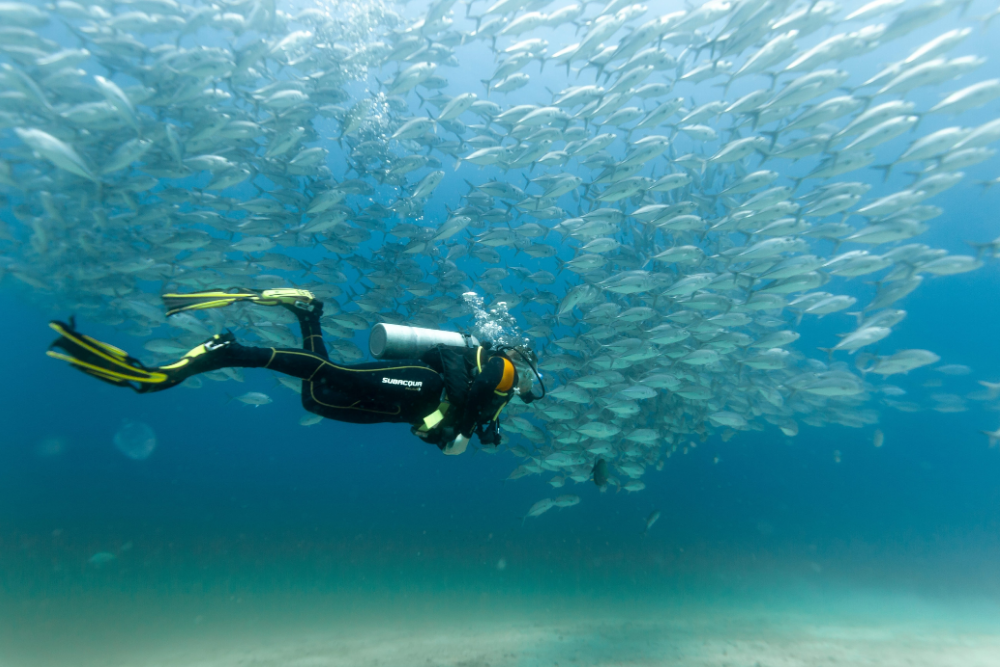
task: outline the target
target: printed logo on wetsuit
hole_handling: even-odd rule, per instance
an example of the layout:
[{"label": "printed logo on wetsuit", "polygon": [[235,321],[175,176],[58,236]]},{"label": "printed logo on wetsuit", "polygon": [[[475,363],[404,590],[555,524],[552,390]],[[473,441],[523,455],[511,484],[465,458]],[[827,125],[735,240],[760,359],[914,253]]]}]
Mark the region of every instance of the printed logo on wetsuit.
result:
[{"label": "printed logo on wetsuit", "polygon": [[420,381],[403,380],[384,377],[382,381],[383,384],[387,384],[399,386],[403,386],[409,388],[421,388],[423,383]]}]

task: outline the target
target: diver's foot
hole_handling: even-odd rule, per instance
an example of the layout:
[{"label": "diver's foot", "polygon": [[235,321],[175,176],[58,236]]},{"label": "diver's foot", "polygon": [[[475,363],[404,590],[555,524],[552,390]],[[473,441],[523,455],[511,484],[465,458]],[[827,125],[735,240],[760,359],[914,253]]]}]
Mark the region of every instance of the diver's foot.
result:
[{"label": "diver's foot", "polygon": [[259,297],[252,301],[260,305],[275,305],[284,307],[297,314],[304,313],[311,313],[322,310],[322,302],[317,299],[313,293],[307,290],[294,288],[276,288],[261,291]]},{"label": "diver's foot", "polygon": [[158,367],[154,370],[166,374],[168,379],[164,382],[153,385],[144,385],[139,389],[140,393],[153,392],[173,387],[194,375],[218,369],[229,365],[225,357],[236,342],[235,336],[229,331],[222,334],[216,334],[201,344],[190,350],[180,359],[174,363]]}]

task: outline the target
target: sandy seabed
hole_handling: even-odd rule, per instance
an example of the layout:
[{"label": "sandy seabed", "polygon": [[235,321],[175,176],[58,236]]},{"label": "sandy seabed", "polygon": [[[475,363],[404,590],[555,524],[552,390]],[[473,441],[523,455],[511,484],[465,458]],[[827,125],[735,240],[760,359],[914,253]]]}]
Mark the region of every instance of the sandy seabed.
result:
[{"label": "sandy seabed", "polygon": [[[245,617],[220,618],[212,612],[162,627],[164,634],[153,641],[114,642],[115,646],[95,644],[74,654],[71,663],[51,656],[34,664],[116,667],[500,667],[569,666],[802,667],[834,666],[923,667],[997,667],[1000,663],[1000,611],[993,603],[918,598],[914,596],[852,593],[775,598],[770,596],[619,605],[605,601],[540,598],[536,604],[497,605],[493,611],[444,600],[409,600],[404,604],[372,605],[346,613],[333,599],[299,611],[293,621],[258,608]],[[0,661],[3,667],[26,664]]]},{"label": "sandy seabed", "polygon": [[136,659],[128,664],[162,667],[224,667],[235,666],[272,667],[364,667],[427,666],[483,667],[551,665],[651,665],[702,667],[800,667],[826,665],[933,667],[994,667],[1000,663],[1000,636],[928,633],[905,627],[887,627],[816,625],[806,620],[764,634],[721,620],[720,625],[661,622],[620,622],[607,620],[527,627],[504,623],[498,626],[412,631],[376,628],[349,636],[273,637],[268,647],[249,649],[239,647],[236,640],[231,648],[219,647],[214,650],[180,649],[175,653]]}]

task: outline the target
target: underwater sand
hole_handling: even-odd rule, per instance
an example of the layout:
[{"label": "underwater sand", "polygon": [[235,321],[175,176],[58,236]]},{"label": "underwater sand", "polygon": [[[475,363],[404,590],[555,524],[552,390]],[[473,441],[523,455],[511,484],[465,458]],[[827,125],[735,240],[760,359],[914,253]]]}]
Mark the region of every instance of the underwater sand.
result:
[{"label": "underwater sand", "polygon": [[[180,596],[153,604],[153,598],[139,598],[53,621],[55,609],[48,609],[53,642],[21,642],[16,656],[0,648],[0,664],[5,667],[45,665],[161,667],[372,667],[446,666],[451,667],[657,665],[695,667],[809,667],[822,665],[900,667],[994,667],[1000,663],[1000,608],[991,603],[927,598],[901,593],[867,593],[786,587],[780,594],[762,589],[754,593],[634,597],[617,604],[614,595],[599,598],[548,593],[511,599],[470,591],[467,597],[456,591],[373,598],[347,594],[257,596],[252,600]],[[28,634],[39,634],[43,627],[35,620]]]},{"label": "underwater sand", "polygon": [[454,665],[458,667],[482,667],[504,665],[686,665],[690,667],[848,665],[970,667],[998,665],[1000,638],[993,636],[918,635],[914,628],[874,628],[815,624],[806,619],[775,632],[762,632],[721,617],[722,629],[705,619],[702,627],[666,622],[634,623],[609,620],[531,627],[512,625],[436,631],[384,631],[374,628],[361,636],[337,637],[273,638],[269,648],[247,649],[233,638],[231,647],[220,646],[209,650],[182,649],[171,655],[137,656],[122,664],[202,667],[240,665],[301,667],[338,666]]},{"label": "underwater sand", "polygon": [[551,665],[683,665],[691,667],[794,667],[812,665],[843,665],[993,667],[1000,661],[1000,634],[967,633],[903,623],[870,624],[808,615],[793,616],[745,615],[736,610],[720,610],[687,618],[664,617],[638,621],[612,617],[538,624],[510,619],[455,619],[455,626],[383,627],[377,625],[345,631],[332,626],[327,633],[278,635],[256,639],[264,645],[249,648],[240,637],[220,637],[216,649],[192,646],[157,655],[131,657],[125,664],[157,666],[219,667],[240,665],[302,667],[322,666],[389,667],[412,665],[444,665],[460,667]]}]

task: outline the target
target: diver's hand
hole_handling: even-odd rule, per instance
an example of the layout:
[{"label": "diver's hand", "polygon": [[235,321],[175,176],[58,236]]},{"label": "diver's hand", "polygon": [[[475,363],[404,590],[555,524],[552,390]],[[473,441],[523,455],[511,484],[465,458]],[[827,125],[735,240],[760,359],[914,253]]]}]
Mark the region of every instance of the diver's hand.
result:
[{"label": "diver's hand", "polygon": [[463,453],[466,449],[469,442],[469,438],[459,433],[452,442],[445,446],[446,447],[442,450],[445,455],[458,455]]}]

